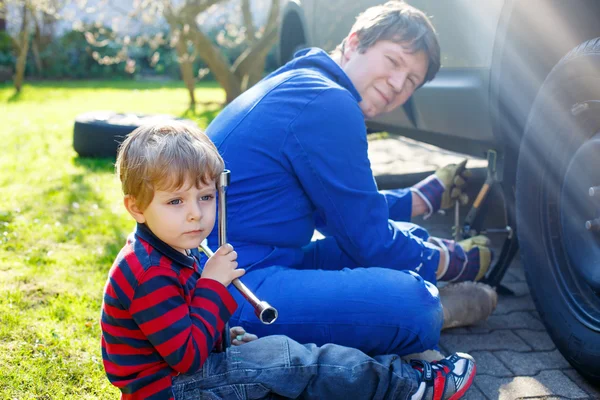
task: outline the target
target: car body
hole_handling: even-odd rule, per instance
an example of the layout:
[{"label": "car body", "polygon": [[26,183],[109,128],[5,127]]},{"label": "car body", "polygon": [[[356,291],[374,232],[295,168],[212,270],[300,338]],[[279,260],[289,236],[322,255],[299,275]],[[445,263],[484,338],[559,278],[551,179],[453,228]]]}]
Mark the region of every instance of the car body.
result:
[{"label": "car body", "polygon": [[[600,113],[600,64],[600,0],[407,0],[429,16],[437,31],[442,52],[442,67],[434,80],[426,84],[400,109],[366,122],[370,129],[404,136],[462,153],[486,158],[493,163],[487,184],[500,184],[509,224],[519,234],[507,239],[496,266],[493,284],[498,285],[508,265],[520,246],[529,285],[537,307],[550,334],[565,357],[585,376],[600,382],[600,208],[592,194],[593,188],[600,186],[600,167],[595,156],[600,150],[600,119],[594,116]],[[316,46],[330,52],[347,35],[357,15],[366,8],[384,2],[375,0],[288,0],[282,8],[278,54],[282,63],[288,61],[299,48]]]}]

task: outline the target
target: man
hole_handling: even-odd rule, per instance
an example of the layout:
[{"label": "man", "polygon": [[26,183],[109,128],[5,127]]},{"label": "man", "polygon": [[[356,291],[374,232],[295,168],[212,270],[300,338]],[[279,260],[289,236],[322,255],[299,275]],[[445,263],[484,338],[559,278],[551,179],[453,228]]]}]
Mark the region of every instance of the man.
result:
[{"label": "man", "polygon": [[[434,78],[440,66],[440,51],[433,27],[422,12],[402,2],[393,1],[369,9],[359,16],[349,35],[331,56],[316,48],[298,52],[295,58],[229,104],[207,129],[207,133],[217,146],[233,176],[228,191],[228,214],[236,222],[228,227],[228,238],[239,253],[238,263],[247,271],[244,281],[260,298],[266,299],[279,310],[279,320],[267,328],[256,321],[251,306],[243,305],[231,320],[259,334],[285,334],[301,342],[334,343],[358,348],[369,354],[409,354],[436,347],[443,324],[452,314],[453,326],[462,324],[461,313],[440,303],[435,280],[458,281],[473,280],[484,275],[492,258],[483,237],[461,244],[428,237],[426,230],[406,223],[414,215],[434,212],[443,205],[450,206],[460,192],[453,183],[460,181],[461,166],[449,166],[409,190],[378,192],[368,160],[365,119],[397,109],[424,83]],[[494,307],[495,298],[488,289],[477,288],[489,305],[478,314],[469,309],[463,315],[480,319],[487,317]],[[326,235],[326,239],[310,242],[315,227]],[[216,234],[208,238],[211,245],[216,245]]]}]

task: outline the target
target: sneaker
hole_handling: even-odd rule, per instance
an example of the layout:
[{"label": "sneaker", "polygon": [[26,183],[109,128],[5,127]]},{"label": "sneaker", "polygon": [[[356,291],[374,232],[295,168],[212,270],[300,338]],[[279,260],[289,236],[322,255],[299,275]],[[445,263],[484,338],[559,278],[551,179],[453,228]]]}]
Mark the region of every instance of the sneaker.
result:
[{"label": "sneaker", "polygon": [[453,400],[460,399],[466,392],[472,383],[476,373],[476,367],[474,359],[470,355],[463,353],[454,353],[454,354],[439,361],[429,362],[421,360],[411,360],[410,365],[420,373],[420,381],[417,392],[411,398],[411,400]]}]

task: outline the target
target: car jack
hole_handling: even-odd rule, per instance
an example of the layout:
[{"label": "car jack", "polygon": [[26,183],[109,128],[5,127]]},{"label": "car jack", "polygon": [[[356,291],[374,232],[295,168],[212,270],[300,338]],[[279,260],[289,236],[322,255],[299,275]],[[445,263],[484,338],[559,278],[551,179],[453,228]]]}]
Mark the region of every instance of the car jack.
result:
[{"label": "car jack", "polygon": [[476,228],[476,222],[482,207],[486,202],[493,185],[502,181],[502,177],[497,168],[498,160],[498,153],[494,150],[490,149],[487,153],[487,175],[484,183],[470,209],[461,228],[460,219],[459,201],[455,203],[454,226],[453,228],[455,241],[458,241],[464,238],[472,237],[479,234],[486,235],[494,235],[499,234],[506,235],[501,252],[496,262],[491,267],[482,282],[496,288],[499,294],[506,295],[514,295],[514,292],[500,283],[515,255],[518,249],[518,242],[514,231],[512,227],[508,225],[501,228],[493,228],[483,229],[479,231]]}]

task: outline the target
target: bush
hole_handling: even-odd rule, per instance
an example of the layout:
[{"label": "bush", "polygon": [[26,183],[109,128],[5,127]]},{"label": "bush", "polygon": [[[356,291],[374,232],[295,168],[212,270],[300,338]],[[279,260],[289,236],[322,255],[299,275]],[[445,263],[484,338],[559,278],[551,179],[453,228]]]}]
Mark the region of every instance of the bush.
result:
[{"label": "bush", "polygon": [[[125,72],[123,64],[101,65],[93,58],[92,53],[94,50],[88,43],[83,32],[73,30],[66,33],[58,39],[51,42],[40,54],[44,67],[41,78],[59,79],[64,78],[80,79],[117,78],[129,79],[131,75]],[[121,49],[112,42],[109,45],[98,50],[101,55],[115,56],[118,52]]]},{"label": "bush", "polygon": [[[67,31],[61,36],[45,42],[40,50],[42,69],[41,73],[37,70],[31,47],[26,66],[25,74],[27,78],[34,77],[44,79],[131,79],[140,74],[145,75],[163,76],[173,79],[181,79],[180,69],[178,64],[176,51],[168,45],[168,41],[157,46],[152,46],[147,43],[139,45],[133,40],[127,48],[128,54],[137,64],[133,74],[125,72],[125,62],[109,65],[101,65],[93,58],[93,52],[98,52],[101,57],[106,56],[115,57],[123,47],[115,39],[116,35],[109,27],[99,27],[88,26],[84,28],[92,33],[101,33],[99,40],[108,39],[108,45],[101,47],[93,47],[87,42],[84,32],[76,30]],[[0,81],[11,75],[16,62],[16,54],[13,39],[5,32],[0,32],[0,67],[6,67],[0,69]],[[220,47],[225,58],[232,62],[244,51],[246,47],[245,42],[233,47]],[[275,54],[273,49],[266,58],[266,71],[273,71],[276,67]],[[223,26],[214,28],[207,34],[214,45],[218,43],[218,37],[224,30]],[[207,67],[201,58],[196,56],[194,63],[194,70],[198,71]],[[159,55],[158,61],[153,63],[153,56],[157,51]],[[210,72],[203,79],[210,80],[215,79]],[[164,37],[169,37],[169,33],[167,29],[163,30]],[[229,42],[233,42],[233,38],[227,38]],[[10,70],[10,74],[5,73]]]}]

